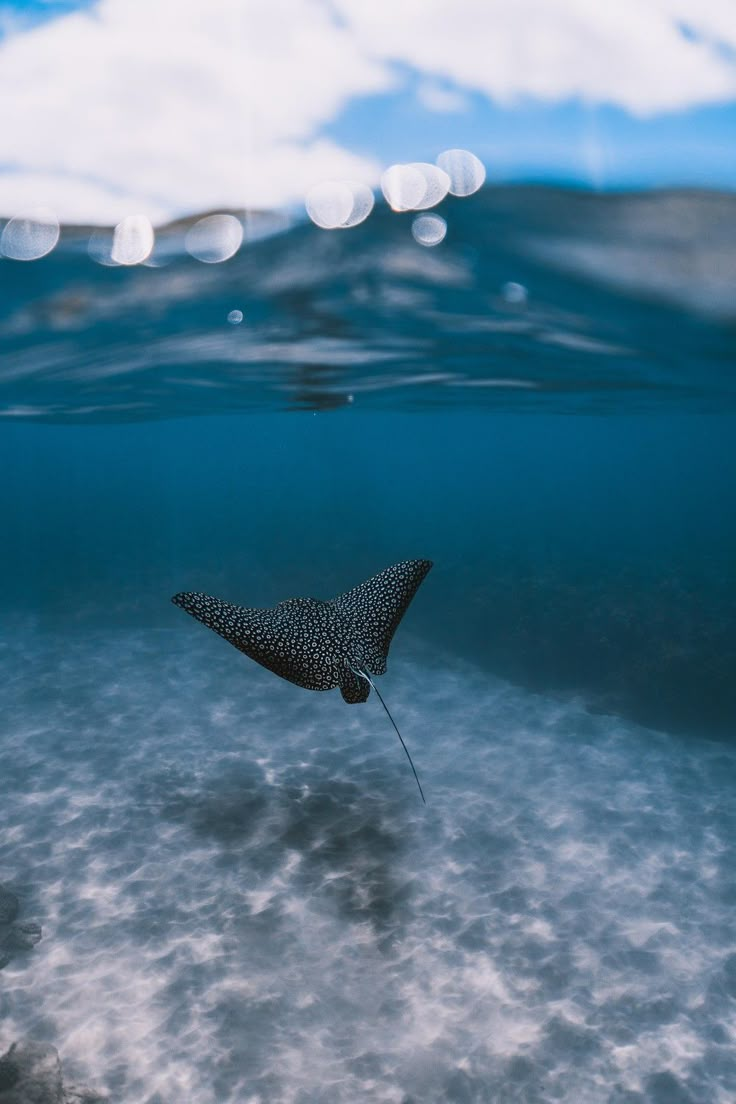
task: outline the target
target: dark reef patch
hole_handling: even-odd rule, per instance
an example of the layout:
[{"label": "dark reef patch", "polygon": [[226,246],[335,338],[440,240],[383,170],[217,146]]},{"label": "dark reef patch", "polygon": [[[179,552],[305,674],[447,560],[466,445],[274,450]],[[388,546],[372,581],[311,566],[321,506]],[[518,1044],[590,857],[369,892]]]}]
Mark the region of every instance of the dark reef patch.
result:
[{"label": "dark reef patch", "polygon": [[31,950],[41,940],[42,932],[41,927],[35,922],[18,920],[20,908],[20,902],[17,896],[0,883],[0,969],[6,966],[16,954]]},{"label": "dark reef patch", "polygon": [[12,1044],[8,1051],[0,1057],[0,1098],[4,1104],[105,1104],[108,1098],[86,1088],[65,1083],[58,1051],[49,1044],[27,1040]]}]

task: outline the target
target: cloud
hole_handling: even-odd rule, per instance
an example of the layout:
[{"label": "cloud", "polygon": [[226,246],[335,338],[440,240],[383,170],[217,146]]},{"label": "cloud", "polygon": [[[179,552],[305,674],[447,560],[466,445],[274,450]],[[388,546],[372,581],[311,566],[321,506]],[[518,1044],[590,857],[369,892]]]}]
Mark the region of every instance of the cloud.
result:
[{"label": "cloud", "polygon": [[573,0],[268,0],[102,0],[96,6],[10,33],[0,43],[0,106],[3,118],[0,213],[13,214],[26,205],[49,204],[66,220],[110,222],[134,210],[159,221],[182,213],[214,207],[277,206],[299,200],[312,183],[333,175],[377,181],[379,163],[324,138],[324,129],[357,97],[370,97],[399,88],[406,68],[420,75],[417,97],[427,111],[461,111],[464,94],[481,94],[502,106],[532,99],[548,103],[574,98],[614,104],[642,117],[736,98],[736,20],[732,0],[684,0],[620,0],[612,6]]},{"label": "cloud", "polygon": [[308,186],[328,174],[377,177],[378,165],[318,136],[320,128],[353,97],[387,90],[394,80],[387,66],[362,54],[350,32],[337,23],[318,0],[176,0],[104,0],[92,10],[70,14],[5,40],[0,47],[0,103],[3,107],[3,160],[6,170],[0,180],[0,209],[11,214],[20,204],[48,203],[67,220],[114,220],[135,209],[156,219],[215,206],[278,205],[300,198]]},{"label": "cloud", "polygon": [[427,110],[441,114],[453,114],[462,112],[469,107],[467,98],[455,88],[449,88],[435,82],[426,80],[421,82],[417,89],[417,97],[420,102]]},{"label": "cloud", "polygon": [[619,0],[611,5],[575,0],[400,0],[396,2],[367,4],[362,0],[336,0],[336,4],[364,54],[384,62],[393,60],[410,65],[422,73],[454,82],[461,88],[481,92],[500,104],[513,104],[527,97],[552,103],[571,98],[614,104],[640,116],[734,98],[736,94],[736,65],[728,49],[736,44],[736,14],[732,0],[708,0],[694,8],[691,0]]}]

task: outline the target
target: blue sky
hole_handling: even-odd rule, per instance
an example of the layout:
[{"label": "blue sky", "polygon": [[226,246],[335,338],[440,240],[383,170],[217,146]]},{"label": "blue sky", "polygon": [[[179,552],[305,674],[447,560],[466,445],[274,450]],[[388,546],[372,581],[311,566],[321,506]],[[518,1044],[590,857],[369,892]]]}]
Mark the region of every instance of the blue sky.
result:
[{"label": "blue sky", "polygon": [[729,189],[736,187],[736,101],[640,119],[612,105],[589,105],[573,99],[554,106],[533,101],[507,108],[478,95],[470,97],[463,113],[439,114],[428,111],[414,97],[403,92],[382,97],[356,99],[326,130],[330,136],[366,153],[380,152],[383,160],[434,159],[435,151],[458,145],[472,149],[489,168],[489,180],[545,181],[600,189],[684,185]]},{"label": "blue sky", "polygon": [[566,0],[268,0],[99,0],[81,5],[67,0],[8,0],[0,5],[0,106],[4,122],[0,154],[0,215],[12,215],[30,204],[49,206],[68,221],[110,222],[136,211],[157,221],[216,206],[278,206],[298,203],[311,185],[325,179],[353,178],[376,186],[382,170],[395,161],[433,160],[446,147],[469,148],[484,161],[489,181],[542,180],[593,188],[620,188],[683,185],[736,188],[736,2],[728,0],[620,0],[613,6]]}]

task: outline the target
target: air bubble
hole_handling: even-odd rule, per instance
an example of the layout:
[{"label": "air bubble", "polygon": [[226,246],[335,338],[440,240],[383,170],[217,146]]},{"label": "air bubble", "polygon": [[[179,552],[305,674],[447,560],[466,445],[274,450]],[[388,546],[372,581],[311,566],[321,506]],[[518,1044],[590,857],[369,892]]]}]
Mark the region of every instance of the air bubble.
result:
[{"label": "air bubble", "polygon": [[39,259],[51,252],[58,242],[60,235],[60,225],[55,213],[47,208],[37,208],[12,218],[7,222],[0,236],[0,253],[9,259],[28,261]]},{"label": "air bubble", "polygon": [[385,198],[393,210],[399,212],[417,209],[422,203],[427,192],[427,180],[424,174],[416,165],[402,164],[396,164],[389,167],[381,176],[381,188]]},{"label": "air bubble", "polygon": [[468,196],[479,190],[485,181],[486,173],[485,167],[479,159],[469,151],[460,149],[453,149],[442,152],[437,159],[437,165],[448,174],[450,181],[449,191],[453,196]]},{"label": "air bubble", "polygon": [[427,246],[434,246],[438,244],[444,239],[447,229],[447,224],[444,218],[436,214],[416,216],[412,224],[412,235],[418,243]]},{"label": "air bubble", "polygon": [[192,257],[204,263],[220,263],[229,259],[237,253],[243,241],[243,228],[239,219],[229,214],[214,214],[198,220],[188,231],[185,238],[185,248]]},{"label": "air bubble", "polygon": [[325,229],[341,229],[353,227],[364,221],[370,213],[374,204],[374,198],[371,189],[362,182],[349,181],[326,181],[316,185],[308,192],[305,201],[305,206],[310,219],[319,227]]},{"label": "air bubble", "polygon": [[501,293],[504,300],[510,304],[519,305],[523,305],[527,303],[528,293],[526,287],[520,283],[509,281],[504,284],[501,289]]},{"label": "air bubble", "polygon": [[425,191],[421,199],[413,205],[413,210],[424,210],[435,206],[445,198],[449,191],[451,182],[448,174],[440,167],[427,163],[412,163],[408,167],[421,173],[425,182]]},{"label": "air bubble", "polygon": [[154,244],[154,231],[150,221],[145,215],[131,215],[126,217],[117,224],[114,230],[110,258],[116,264],[129,266],[142,263],[152,252]]},{"label": "air bubble", "polygon": [[351,228],[363,222],[371,212],[375,202],[372,189],[365,184],[360,182],[349,181],[348,184],[351,189],[353,197],[353,206],[349,217],[343,225],[346,228]]}]

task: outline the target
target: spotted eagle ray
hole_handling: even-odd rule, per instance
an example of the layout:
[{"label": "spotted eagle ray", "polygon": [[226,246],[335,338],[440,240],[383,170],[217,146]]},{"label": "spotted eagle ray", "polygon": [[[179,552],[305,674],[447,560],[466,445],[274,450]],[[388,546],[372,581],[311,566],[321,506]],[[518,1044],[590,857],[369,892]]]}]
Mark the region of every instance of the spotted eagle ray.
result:
[{"label": "spotted eagle ray", "polygon": [[329,601],[307,598],[288,599],[271,608],[251,608],[235,605],[203,593],[191,592],[176,594],[171,601],[209,627],[246,655],[281,677],[304,688],[323,691],[339,687],[345,701],[350,704],[366,701],[373,687],[397,734],[408,759],[424,804],[426,800],[410,754],[401,734],[371,676],[385,674],[391,640],[416,591],[432,566],[429,560],[409,560],[392,565],[351,590]]}]

